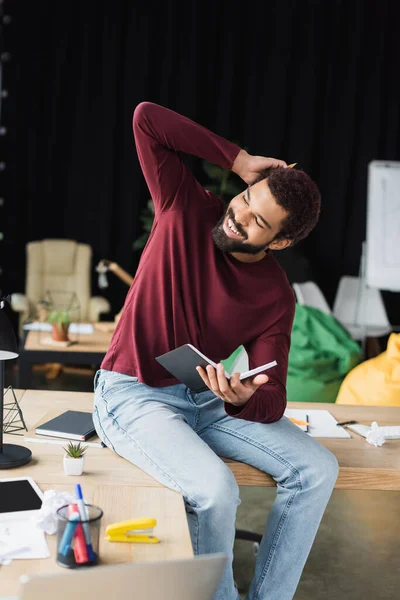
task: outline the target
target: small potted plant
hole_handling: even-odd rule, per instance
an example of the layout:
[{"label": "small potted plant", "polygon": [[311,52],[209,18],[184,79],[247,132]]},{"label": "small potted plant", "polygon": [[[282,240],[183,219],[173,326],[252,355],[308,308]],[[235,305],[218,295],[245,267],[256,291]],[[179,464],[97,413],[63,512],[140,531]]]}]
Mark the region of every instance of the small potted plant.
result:
[{"label": "small potted plant", "polygon": [[65,342],[69,340],[68,336],[68,332],[70,320],[69,312],[64,310],[52,310],[48,313],[47,321],[52,324],[52,336],[53,340],[57,341],[61,341]]},{"label": "small potted plant", "polygon": [[65,453],[63,461],[64,470],[67,475],[80,475],[83,473],[85,460],[85,452],[88,446],[82,446],[80,442],[76,444],[69,442],[65,448],[64,446]]}]

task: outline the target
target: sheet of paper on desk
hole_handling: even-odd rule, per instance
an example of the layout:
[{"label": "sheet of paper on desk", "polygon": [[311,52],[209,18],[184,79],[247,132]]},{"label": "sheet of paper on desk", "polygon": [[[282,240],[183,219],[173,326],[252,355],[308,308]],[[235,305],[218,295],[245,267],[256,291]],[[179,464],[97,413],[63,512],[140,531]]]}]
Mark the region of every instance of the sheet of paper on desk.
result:
[{"label": "sheet of paper on desk", "polygon": [[310,429],[309,434],[313,437],[340,438],[351,438],[351,435],[342,427],[337,427],[337,421],[329,411],[325,410],[312,409],[308,410],[300,409],[286,409],[284,415],[290,417],[301,420],[307,420],[310,424]]},{"label": "sheet of paper on desk", "polygon": [[36,524],[33,520],[27,520],[15,521],[11,520],[9,521],[0,521],[0,560],[8,558],[8,554],[13,559],[31,559],[48,558],[50,555],[44,531],[38,528]]}]

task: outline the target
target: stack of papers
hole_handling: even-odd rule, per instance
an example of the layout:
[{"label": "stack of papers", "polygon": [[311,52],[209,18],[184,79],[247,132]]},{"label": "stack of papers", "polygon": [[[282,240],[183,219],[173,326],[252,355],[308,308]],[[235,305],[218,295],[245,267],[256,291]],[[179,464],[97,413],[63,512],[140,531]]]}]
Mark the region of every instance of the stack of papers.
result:
[{"label": "stack of papers", "polygon": [[[325,410],[311,409],[312,410],[296,409],[286,409],[284,415],[296,419],[309,422],[310,424],[308,434],[313,437],[338,438],[351,438],[351,436],[343,427],[337,426],[337,421],[329,411]],[[305,427],[299,426],[301,429],[305,430]]]}]

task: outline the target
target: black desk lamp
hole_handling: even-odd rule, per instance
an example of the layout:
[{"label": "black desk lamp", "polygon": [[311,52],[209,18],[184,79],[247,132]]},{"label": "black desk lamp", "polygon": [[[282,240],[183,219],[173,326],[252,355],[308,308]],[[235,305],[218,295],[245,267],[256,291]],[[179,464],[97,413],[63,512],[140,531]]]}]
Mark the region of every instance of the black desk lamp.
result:
[{"label": "black desk lamp", "polygon": [[14,359],[18,357],[16,337],[12,326],[8,318],[3,309],[5,300],[0,297],[0,469],[15,468],[23,465],[29,462],[32,457],[31,451],[25,447],[13,444],[3,444],[4,397],[4,360]]}]

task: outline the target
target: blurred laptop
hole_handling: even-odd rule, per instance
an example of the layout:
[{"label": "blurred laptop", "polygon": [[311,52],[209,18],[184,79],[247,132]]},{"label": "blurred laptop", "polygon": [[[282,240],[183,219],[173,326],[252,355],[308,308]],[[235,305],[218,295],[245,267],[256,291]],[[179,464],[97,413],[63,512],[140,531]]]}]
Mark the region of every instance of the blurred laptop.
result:
[{"label": "blurred laptop", "polygon": [[226,556],[222,554],[209,554],[188,559],[143,563],[135,563],[99,566],[66,572],[36,575],[25,575],[20,578],[20,593],[19,600],[69,600],[83,596],[96,598],[96,600],[125,600],[129,598],[137,598],[141,600],[213,600],[226,562]]}]

